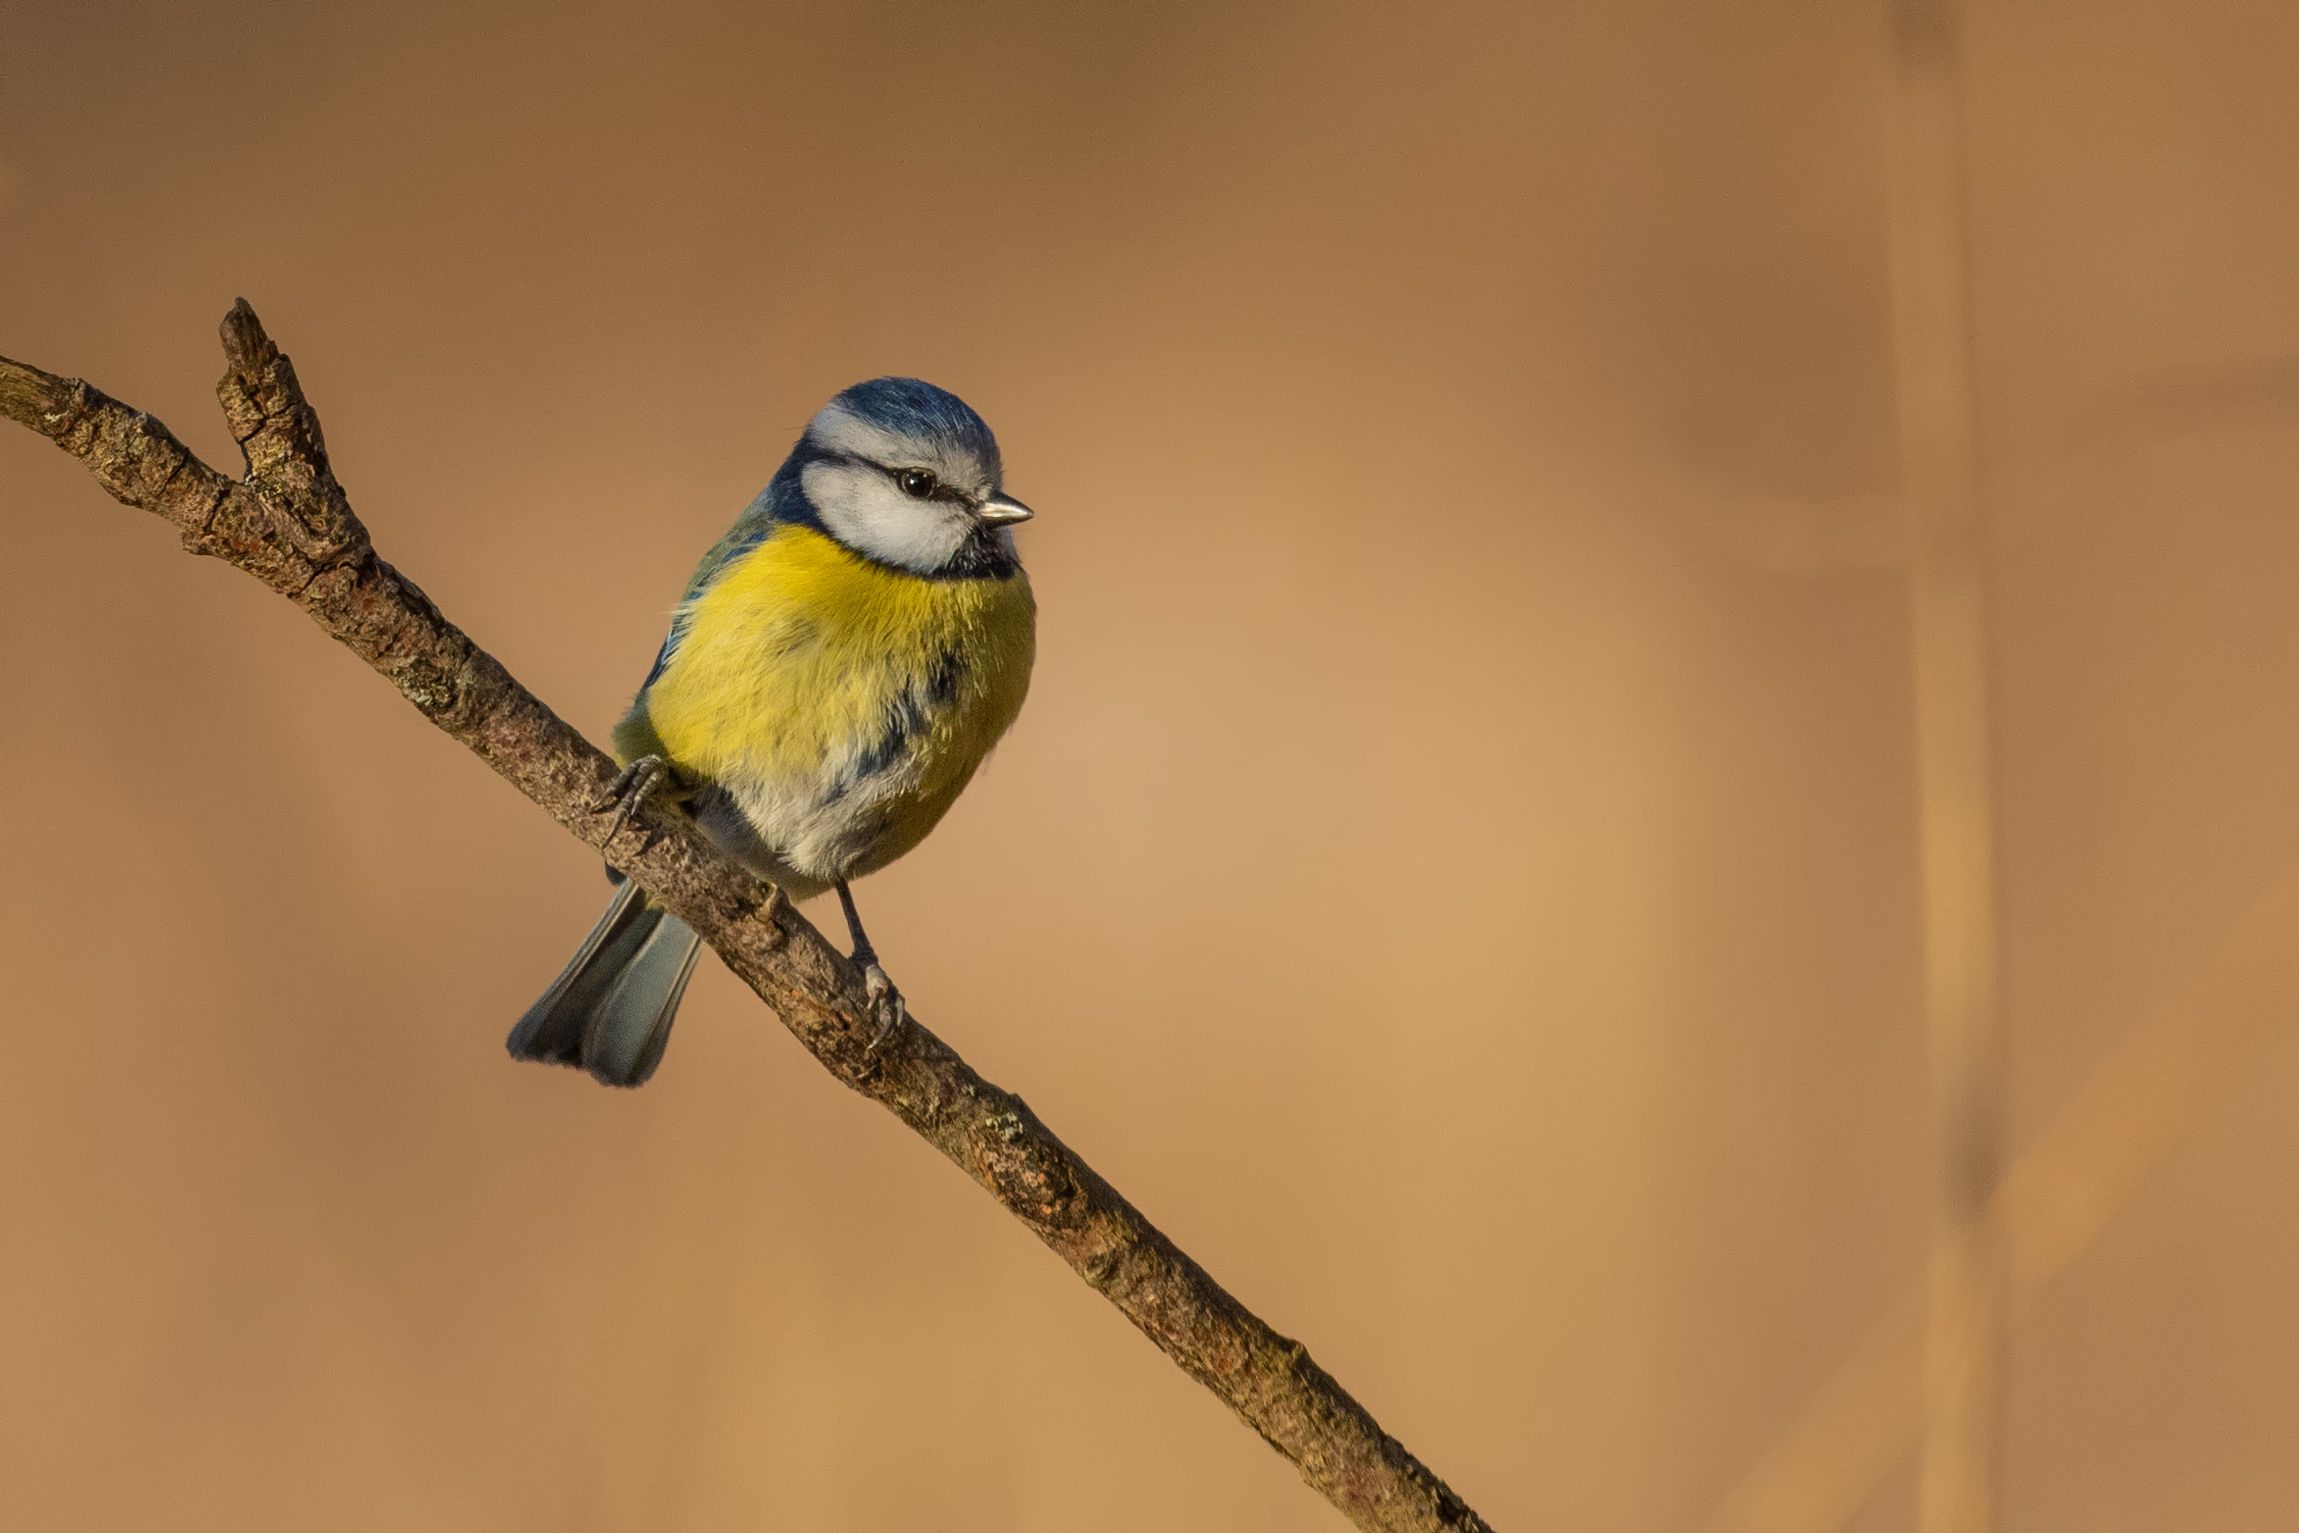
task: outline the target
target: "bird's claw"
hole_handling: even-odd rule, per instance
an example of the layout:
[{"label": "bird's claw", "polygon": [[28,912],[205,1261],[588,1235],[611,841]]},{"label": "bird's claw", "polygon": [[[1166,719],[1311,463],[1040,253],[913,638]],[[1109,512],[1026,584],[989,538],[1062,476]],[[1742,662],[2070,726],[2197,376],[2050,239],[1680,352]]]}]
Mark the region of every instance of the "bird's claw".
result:
[{"label": "bird's claw", "polygon": [[663,788],[670,778],[670,765],[661,755],[649,754],[638,758],[623,767],[601,796],[588,806],[594,812],[602,811],[612,805],[616,810],[601,845],[609,845],[627,824],[639,806]]},{"label": "bird's claw", "polygon": [[907,1019],[906,1005],[902,996],[882,966],[874,959],[869,959],[863,965],[864,992],[867,1009],[878,1021],[878,1029],[868,1046],[868,1051],[876,1051]]}]

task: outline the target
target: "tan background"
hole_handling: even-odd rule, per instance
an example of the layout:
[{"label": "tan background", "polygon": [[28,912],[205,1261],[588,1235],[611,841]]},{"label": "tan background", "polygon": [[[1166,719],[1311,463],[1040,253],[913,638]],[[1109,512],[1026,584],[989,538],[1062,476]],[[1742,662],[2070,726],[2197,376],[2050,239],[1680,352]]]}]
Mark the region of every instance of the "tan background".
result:
[{"label": "tan background", "polygon": [[[597,735],[642,675],[685,572],[834,388],[897,369],[961,390],[1002,433],[1044,613],[1037,690],[1017,732],[941,833],[863,896],[918,1012],[1029,1101],[1249,1302],[1301,1338],[1501,1528],[1691,1528],[1726,1495],[1918,1270],[1927,1208],[1906,613],[1898,550],[1884,186],[1886,36],[1875,6],[1797,3],[585,6],[13,4],[0,18],[0,351],[91,377],[225,463],[213,321],[244,292],[295,356],[378,543],[529,684]],[[276,600],[102,498],[69,462],[18,431],[0,438],[0,1209],[0,1528],[1327,1530],[1339,1522],[1270,1454],[927,1149],[826,1079],[715,965],[702,971],[662,1076],[635,1096],[505,1062],[499,1040],[603,899],[596,863]],[[1975,296],[1998,579],[2002,845],[2015,1138],[2027,1144],[2298,852],[2299,15],[2285,2],[1979,5],[1970,31]],[[2277,1024],[2021,1328],[2009,1357],[2007,1529],[2286,1529],[2299,1502],[2299,1041]],[[1869,1533],[1910,1526],[1906,1469],[1859,1516]]]}]

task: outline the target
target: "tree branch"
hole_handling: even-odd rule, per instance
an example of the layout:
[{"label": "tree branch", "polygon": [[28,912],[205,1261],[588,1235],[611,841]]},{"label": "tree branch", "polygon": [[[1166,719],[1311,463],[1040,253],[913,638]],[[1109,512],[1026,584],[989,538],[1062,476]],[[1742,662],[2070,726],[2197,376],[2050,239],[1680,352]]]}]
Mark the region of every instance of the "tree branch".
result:
[{"label": "tree branch", "polygon": [[263,580],[392,682],[414,706],[698,932],[836,1078],[885,1107],[975,1180],[1182,1368],[1233,1409],[1359,1527],[1379,1533],[1489,1533],[1486,1522],[1396,1441],[1301,1347],[1256,1318],[1054,1135],[1019,1098],[987,1081],[914,1020],[873,1052],[875,1029],[856,970],[766,885],[703,840],[684,816],[647,803],[608,844],[612,812],[599,810],[616,767],[450,622],[416,586],[378,556],[330,467],[320,428],[289,364],[243,299],[221,325],[227,364],[218,399],[247,460],[244,477],[232,480],[201,462],[160,423],[84,384],[0,357],[0,413],[42,434],[81,462],[113,497],[169,521],[189,551],[220,558]]}]

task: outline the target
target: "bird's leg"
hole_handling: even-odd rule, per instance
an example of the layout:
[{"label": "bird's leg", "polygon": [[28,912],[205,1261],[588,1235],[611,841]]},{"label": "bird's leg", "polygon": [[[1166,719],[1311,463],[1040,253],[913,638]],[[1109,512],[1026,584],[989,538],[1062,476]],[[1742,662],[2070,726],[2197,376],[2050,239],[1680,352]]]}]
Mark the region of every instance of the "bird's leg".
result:
[{"label": "bird's leg", "polygon": [[848,884],[842,879],[835,884],[853,944],[852,961],[861,968],[865,982],[865,1000],[880,1024],[868,1048],[875,1051],[906,1019],[906,1007],[901,995],[880,963],[862,924]]},{"label": "bird's leg", "polygon": [[641,804],[671,783],[672,773],[669,762],[659,754],[649,754],[637,758],[622,768],[603,794],[588,806],[594,813],[615,805],[615,813],[601,846],[611,844]]}]

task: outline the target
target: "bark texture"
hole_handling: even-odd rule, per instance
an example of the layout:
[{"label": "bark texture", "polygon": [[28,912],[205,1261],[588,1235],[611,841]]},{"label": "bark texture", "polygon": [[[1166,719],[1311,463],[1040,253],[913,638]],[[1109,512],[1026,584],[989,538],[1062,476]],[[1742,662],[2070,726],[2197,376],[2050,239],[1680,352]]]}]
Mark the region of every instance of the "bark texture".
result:
[{"label": "bark texture", "polygon": [[1293,1342],[1254,1316],[1069,1148],[1015,1095],[987,1081],[914,1019],[876,1049],[859,973],[768,886],[704,842],[682,814],[646,804],[609,840],[614,811],[600,808],[616,766],[443,616],[418,587],[379,556],[331,469],[318,420],[283,355],[243,299],[221,325],[227,363],[218,398],[246,460],[244,476],[231,479],[197,459],[160,422],[82,383],[0,357],[0,411],[76,457],[114,498],[167,520],[190,552],[221,558],[265,582],[393,683],[417,709],[692,926],[834,1076],[889,1110],[990,1193],[1189,1374],[1231,1407],[1358,1527],[1383,1533],[1481,1532],[1489,1526]]}]

